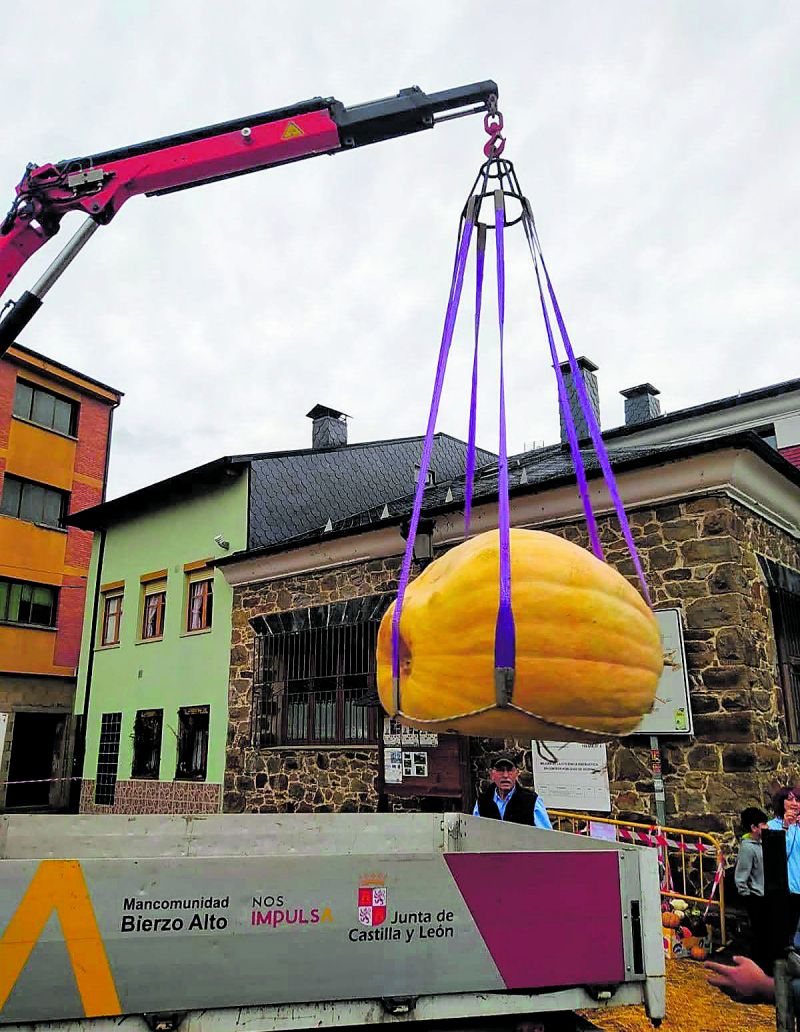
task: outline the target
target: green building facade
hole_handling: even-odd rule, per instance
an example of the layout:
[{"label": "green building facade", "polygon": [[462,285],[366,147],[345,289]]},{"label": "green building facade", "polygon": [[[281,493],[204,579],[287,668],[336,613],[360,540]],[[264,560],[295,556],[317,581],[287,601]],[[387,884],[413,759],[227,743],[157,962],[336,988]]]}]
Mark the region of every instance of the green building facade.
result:
[{"label": "green building facade", "polygon": [[221,808],[227,726],[232,593],[223,576],[211,566],[212,559],[247,546],[247,473],[239,467],[220,468],[215,483],[172,484],[167,497],[154,497],[151,488],[128,497],[126,506],[109,503],[94,510],[94,541],[78,679],[76,712],[86,731],[80,799],[80,812],[218,812]]}]

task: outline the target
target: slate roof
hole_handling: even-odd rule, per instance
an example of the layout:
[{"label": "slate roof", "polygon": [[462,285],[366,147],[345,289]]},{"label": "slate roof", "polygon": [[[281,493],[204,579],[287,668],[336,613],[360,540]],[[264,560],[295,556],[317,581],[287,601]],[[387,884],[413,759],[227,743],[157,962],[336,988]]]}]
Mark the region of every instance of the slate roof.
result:
[{"label": "slate roof", "polygon": [[[673,461],[729,447],[750,449],[800,488],[800,471],[751,431],[740,431],[731,434],[688,442],[659,444],[634,447],[607,441],[610,461],[615,472]],[[512,496],[576,481],[570,452],[566,446],[554,445],[512,456],[509,461],[509,489]],[[321,525],[313,531],[282,544],[253,550],[267,554],[333,537],[347,536],[381,525],[401,523],[409,518],[413,507],[413,493],[408,493],[393,500],[332,522],[330,530]],[[423,513],[433,515],[463,509],[465,476],[461,474],[451,480],[425,489]],[[477,470],[473,494],[473,504],[494,500],[497,496],[497,458]],[[601,474],[599,463],[592,449],[582,449],[582,455],[589,480]],[[220,559],[218,565],[226,565],[243,558],[243,552]]]},{"label": "slate roof", "polygon": [[[251,458],[249,549],[263,547],[323,528],[329,519],[333,523],[376,506],[380,508],[389,500],[403,496],[414,489],[422,447],[422,437],[354,444],[332,449],[313,449]],[[430,466],[438,481],[449,481],[465,471],[465,443],[446,434],[436,434]],[[478,448],[477,465],[497,460],[493,453]]]},{"label": "slate roof", "polygon": [[[250,469],[248,548],[257,548],[276,544],[323,527],[329,519],[334,522],[414,490],[423,439],[417,436],[381,441],[358,443],[327,449],[306,449],[225,456],[70,516],[66,524],[89,530],[98,530],[169,502],[200,493]],[[441,432],[435,436],[431,466],[438,479],[450,480],[464,470],[466,443]],[[477,449],[478,465],[497,459],[493,452]]]},{"label": "slate roof", "polygon": [[637,423],[623,425],[603,431],[603,437],[608,442],[616,438],[632,435],[644,430],[695,418],[710,413],[727,409],[734,409],[758,401],[774,397],[800,389],[800,377],[775,384],[704,403],[680,409]]}]

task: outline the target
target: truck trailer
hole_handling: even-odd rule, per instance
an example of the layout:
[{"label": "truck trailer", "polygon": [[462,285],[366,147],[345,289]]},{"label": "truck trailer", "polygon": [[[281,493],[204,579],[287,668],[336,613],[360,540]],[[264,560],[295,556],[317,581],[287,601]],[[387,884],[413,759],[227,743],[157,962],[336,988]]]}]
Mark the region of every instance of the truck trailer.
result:
[{"label": "truck trailer", "polygon": [[657,1027],[665,1014],[665,990],[657,859],[653,850],[458,814],[379,814],[18,816],[0,817],[0,1026],[21,1032],[154,1032],[253,1032],[400,1024],[457,1027],[582,1027],[573,1012],[640,1004]]}]

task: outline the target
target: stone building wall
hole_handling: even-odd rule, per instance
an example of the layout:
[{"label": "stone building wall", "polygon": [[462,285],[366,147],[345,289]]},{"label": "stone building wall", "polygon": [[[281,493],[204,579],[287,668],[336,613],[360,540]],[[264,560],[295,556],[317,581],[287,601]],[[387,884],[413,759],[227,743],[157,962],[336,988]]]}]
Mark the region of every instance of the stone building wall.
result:
[{"label": "stone building wall", "polygon": [[287,747],[255,748],[251,739],[254,633],[249,621],[254,617],[396,590],[400,559],[376,560],[318,574],[305,574],[262,584],[237,587],[234,592],[232,628],[231,677],[229,688],[229,723],[223,807],[226,812],[287,812],[374,811],[378,805],[378,747],[303,749]]},{"label": "stone building wall", "polygon": [[[776,783],[796,774],[795,754],[786,739],[767,590],[757,560],[757,552],[795,569],[800,568],[800,546],[788,535],[720,493],[630,513],[630,520],[656,609],[676,606],[682,609],[695,729],[695,738],[664,737],[662,747],[667,813],[670,824],[731,835],[743,806],[763,802]],[[395,589],[399,559],[369,561],[318,574],[302,575],[236,589],[234,603],[228,753],[224,809],[374,809],[378,756],[367,750],[255,750],[250,744],[253,636],[249,621],[252,617]],[[630,819],[652,819],[655,810],[648,741],[631,739],[608,747],[614,811]],[[608,561],[634,582],[633,566],[615,520],[602,518],[599,527]],[[475,788],[486,775],[488,754],[503,743],[476,739],[471,742],[471,771]],[[575,523],[548,529],[584,546],[588,544],[584,525]],[[530,778],[530,742],[519,742],[524,782]],[[328,757],[329,768],[320,767],[318,757]]]},{"label": "stone building wall", "polygon": [[[788,535],[721,494],[631,513],[629,517],[655,608],[682,608],[695,737],[664,736],[661,741],[668,822],[673,825],[732,836],[738,826],[738,815],[744,806],[765,803],[776,784],[794,777],[800,756],[787,742],[781,686],[778,677],[768,593],[757,559],[758,553],[796,569],[800,568],[800,545]],[[630,739],[609,745],[609,771],[615,816],[648,821],[656,816],[648,741]],[[615,520],[603,519],[599,529],[608,560],[634,583],[633,566]],[[473,751],[473,771],[477,783],[486,775],[488,754],[498,743],[489,742]],[[555,530],[584,547],[589,543],[584,526],[574,524]],[[519,742],[524,782],[530,769],[530,743]]]}]

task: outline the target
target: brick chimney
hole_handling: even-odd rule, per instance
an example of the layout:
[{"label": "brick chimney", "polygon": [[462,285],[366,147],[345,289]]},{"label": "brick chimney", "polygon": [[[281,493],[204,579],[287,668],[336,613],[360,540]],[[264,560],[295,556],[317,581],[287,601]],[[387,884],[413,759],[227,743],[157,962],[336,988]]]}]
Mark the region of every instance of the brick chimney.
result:
[{"label": "brick chimney", "polygon": [[337,410],[318,404],[307,413],[307,417],[312,419],[312,448],[317,449],[327,449],[347,446],[347,415]]},{"label": "brick chimney", "polygon": [[[589,426],[582,411],[569,364],[566,360],[559,365],[563,376],[571,412],[576,429],[578,440],[581,441],[590,438]],[[600,425],[599,390],[596,376],[594,375],[598,368],[593,362],[582,355],[576,360],[582,374],[587,394],[598,425]],[[561,441],[566,444],[568,440],[563,411],[560,414]]]},{"label": "brick chimney", "polygon": [[647,422],[660,416],[661,412],[660,404],[658,400],[659,390],[649,383],[645,383],[620,392],[625,399],[625,425],[628,426]]}]

